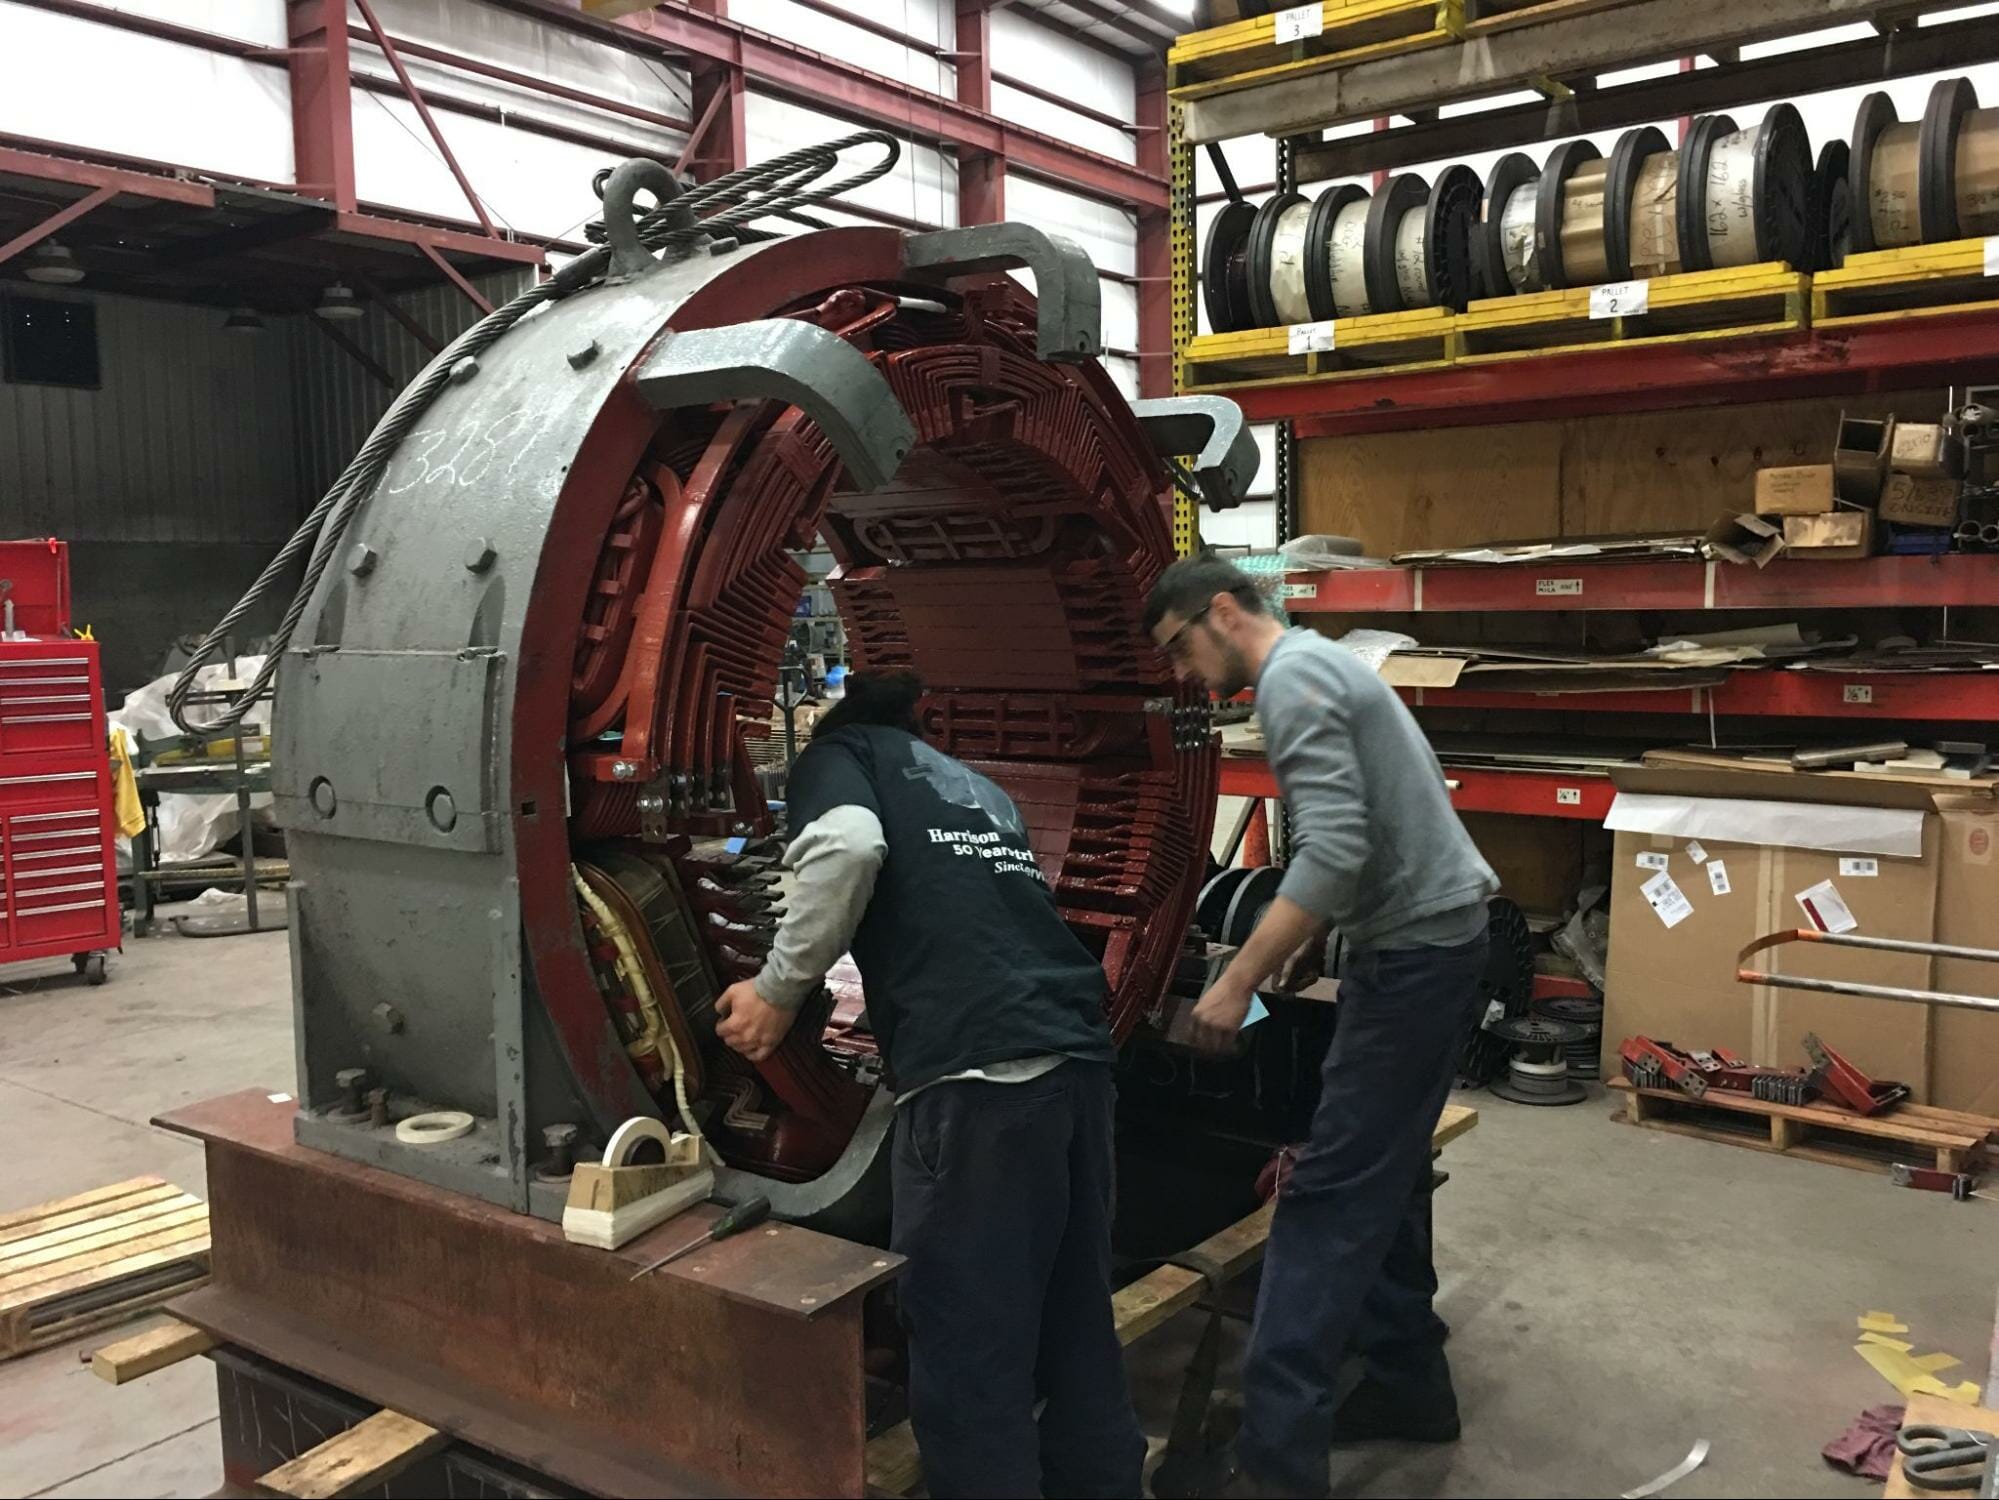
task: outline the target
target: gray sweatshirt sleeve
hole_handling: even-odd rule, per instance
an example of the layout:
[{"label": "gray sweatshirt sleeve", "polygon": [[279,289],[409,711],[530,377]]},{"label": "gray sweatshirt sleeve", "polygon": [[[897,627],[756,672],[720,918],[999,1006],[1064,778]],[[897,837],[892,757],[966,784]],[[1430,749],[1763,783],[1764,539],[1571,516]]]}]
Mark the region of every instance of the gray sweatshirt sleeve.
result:
[{"label": "gray sweatshirt sleeve", "polygon": [[1293,852],[1278,892],[1323,922],[1353,911],[1368,853],[1366,805],[1361,767],[1352,750],[1347,704],[1336,675],[1326,663],[1306,653],[1293,653],[1267,671],[1257,687],[1257,714],[1264,730],[1270,763],[1293,822]]},{"label": "gray sweatshirt sleeve", "polygon": [[772,1006],[795,1011],[821,984],[827,971],[847,951],[864,914],[887,851],[884,832],[876,814],[868,808],[848,804],[832,807],[798,834],[786,850],[785,865],[795,873],[794,885],[766,963],[753,982],[759,995]]}]

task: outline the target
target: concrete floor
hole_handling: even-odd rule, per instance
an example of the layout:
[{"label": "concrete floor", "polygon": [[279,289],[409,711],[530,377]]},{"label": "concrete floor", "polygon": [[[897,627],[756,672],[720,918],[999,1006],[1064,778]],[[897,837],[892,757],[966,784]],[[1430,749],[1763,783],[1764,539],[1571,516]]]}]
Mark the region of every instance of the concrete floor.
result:
[{"label": "concrete floor", "polygon": [[[1713,1444],[1707,1466],[1672,1490],[1674,1496],[1860,1495],[1873,1487],[1829,1470],[1818,1450],[1862,1408],[1897,1398],[1852,1351],[1855,1316],[1874,1308],[1900,1314],[1918,1350],[1946,1349],[1965,1361],[1956,1377],[1983,1380],[1992,1318],[1999,1207],[1894,1190],[1880,1177],[1612,1124],[1602,1098],[1572,1109],[1536,1110],[1482,1097],[1480,1127],[1445,1153],[1452,1180],[1437,1199],[1441,1311],[1454,1328],[1451,1350],[1465,1412],[1466,1440],[1450,1449],[1344,1449],[1332,1470],[1342,1492],[1365,1496],[1618,1494],[1672,1466],[1699,1437]],[[106,987],[88,990],[67,971],[0,983],[0,1138],[16,1142],[0,1180],[0,1213],[147,1172],[203,1190],[200,1148],[146,1125],[159,1110],[251,1084],[290,1089],[293,1069],[285,937],[270,934],[212,941],[162,937],[131,944]],[[0,1495],[204,1495],[219,1483],[214,1383],[207,1361],[193,1360],[116,1390],[94,1379],[70,1345],[0,1365]],[[1199,1325],[1190,1315],[1132,1349],[1134,1387],[1148,1428],[1162,1435]]]}]

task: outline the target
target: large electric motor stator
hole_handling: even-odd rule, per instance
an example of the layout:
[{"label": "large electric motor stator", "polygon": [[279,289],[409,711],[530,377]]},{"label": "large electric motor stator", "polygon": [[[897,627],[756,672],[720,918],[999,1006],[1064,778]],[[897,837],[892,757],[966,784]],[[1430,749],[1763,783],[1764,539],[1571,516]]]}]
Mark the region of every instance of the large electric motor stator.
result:
[{"label": "large electric motor stator", "polygon": [[[780,659],[805,576],[793,553],[822,539],[839,562],[832,584],[859,666],[917,669],[931,686],[922,714],[932,739],[1009,790],[1066,920],[1104,964],[1111,1028],[1122,1041],[1163,993],[1188,930],[1216,797],[1217,757],[1199,697],[1180,687],[1139,626],[1145,590],[1173,556],[1165,453],[1222,452],[1199,472],[1245,485],[1255,454],[1232,406],[1206,398],[1130,406],[1097,364],[1097,273],[1076,247],[1015,224],[922,235],[855,227],[740,244],[679,225],[655,259],[633,229],[631,192],[672,188],[662,168],[622,168],[605,192],[609,276],[535,308],[476,358],[460,358],[354,515],[281,666],[275,792],[291,843],[304,1141],[545,1216],[559,1212],[563,1187],[537,1165],[547,1127],[598,1139],[632,1115],[697,1118],[732,1172],[754,1175],[780,1214],[863,1235],[883,1228],[879,1158],[893,1105],[851,975],[809,1007],[773,1059],[752,1066],[714,1040],[714,996],[760,966],[778,916],[773,830],[747,747],[769,727]],[[414,1149],[340,1112],[335,1071],[364,1066],[388,1092],[393,1115],[448,1107],[476,1121],[462,1140]],[[1038,304],[1005,271],[1033,271]]]}]

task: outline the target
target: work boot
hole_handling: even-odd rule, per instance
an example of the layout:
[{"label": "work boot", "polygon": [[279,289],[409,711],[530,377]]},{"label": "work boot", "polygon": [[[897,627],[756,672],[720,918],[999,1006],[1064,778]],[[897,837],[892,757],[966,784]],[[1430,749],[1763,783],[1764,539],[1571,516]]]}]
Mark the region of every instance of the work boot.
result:
[{"label": "work boot", "polygon": [[1334,1416],[1334,1442],[1342,1444],[1382,1440],[1393,1440],[1424,1443],[1446,1443],[1458,1440],[1461,1428],[1455,1395],[1447,1376],[1440,1382],[1414,1386],[1390,1385],[1365,1376],[1338,1407]]}]

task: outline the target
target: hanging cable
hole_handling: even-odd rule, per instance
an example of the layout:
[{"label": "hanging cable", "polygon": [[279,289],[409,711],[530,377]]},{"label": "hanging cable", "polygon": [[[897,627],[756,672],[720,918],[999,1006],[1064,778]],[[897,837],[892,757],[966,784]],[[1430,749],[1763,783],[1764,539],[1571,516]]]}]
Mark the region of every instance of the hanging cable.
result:
[{"label": "hanging cable", "polygon": [[[355,513],[380,480],[394,451],[465,360],[481,356],[530,311],[601,283],[612,262],[602,219],[585,227],[595,247],[459,334],[397,397],[351,461],[237,603],[209,631],[170,689],[166,700],[175,723],[186,733],[201,734],[237,725],[256,703],[270,696],[278,666]],[[900,157],[900,144],[885,131],[862,131],[835,141],[803,148],[678,192],[637,221],[639,240],[649,250],[683,246],[824,203],[884,176]],[[212,723],[192,723],[186,711],[200,671],[303,557],[305,573],[272,637],[262,666],[245,691]],[[843,152],[877,146],[882,156],[826,186],[813,186],[837,170]]]}]

